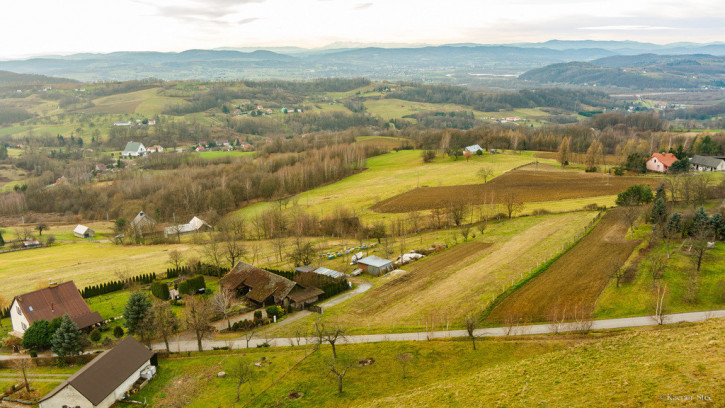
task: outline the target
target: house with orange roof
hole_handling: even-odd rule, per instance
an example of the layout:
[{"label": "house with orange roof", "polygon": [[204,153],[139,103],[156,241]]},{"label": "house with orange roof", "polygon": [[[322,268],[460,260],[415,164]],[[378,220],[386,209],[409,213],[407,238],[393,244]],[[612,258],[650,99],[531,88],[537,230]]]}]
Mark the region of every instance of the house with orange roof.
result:
[{"label": "house with orange roof", "polygon": [[648,171],[663,173],[667,172],[674,162],[678,161],[677,157],[671,153],[653,153],[650,159],[646,163],[646,167]]}]

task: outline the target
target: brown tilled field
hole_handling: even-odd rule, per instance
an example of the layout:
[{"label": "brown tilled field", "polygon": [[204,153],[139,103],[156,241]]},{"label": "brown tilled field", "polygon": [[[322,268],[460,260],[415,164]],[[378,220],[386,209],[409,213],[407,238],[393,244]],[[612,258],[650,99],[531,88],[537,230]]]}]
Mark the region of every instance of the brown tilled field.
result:
[{"label": "brown tilled field", "polygon": [[508,172],[484,184],[431,187],[422,187],[395,196],[375,204],[371,209],[377,212],[388,213],[398,213],[448,207],[448,205],[462,203],[468,204],[503,203],[503,197],[513,193],[520,202],[538,202],[580,198],[615,195],[632,185],[639,184],[649,184],[655,189],[663,180],[647,177],[608,176],[596,173],[586,173],[570,171],[535,171],[528,168]]},{"label": "brown tilled field", "polygon": [[609,211],[591,232],[574,247],[558,259],[547,269],[505,298],[498,304],[487,318],[487,322],[498,323],[521,319],[534,322],[550,320],[556,314],[558,319],[565,318],[570,319],[583,312],[587,313],[593,310],[595,302],[610,280],[610,275],[615,267],[621,267],[640,241],[626,239],[627,226],[618,208]]}]

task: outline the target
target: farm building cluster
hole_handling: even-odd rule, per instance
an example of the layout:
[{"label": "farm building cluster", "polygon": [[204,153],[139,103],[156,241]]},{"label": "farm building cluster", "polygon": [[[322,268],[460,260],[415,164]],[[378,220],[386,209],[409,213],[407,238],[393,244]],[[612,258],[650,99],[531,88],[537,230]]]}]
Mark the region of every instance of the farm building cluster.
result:
[{"label": "farm building cluster", "polygon": [[[696,155],[688,159],[690,169],[699,172],[725,172],[725,156],[706,156]],[[649,171],[661,173],[667,173],[675,163],[679,161],[677,157],[672,153],[653,153],[646,163],[646,169]]]}]

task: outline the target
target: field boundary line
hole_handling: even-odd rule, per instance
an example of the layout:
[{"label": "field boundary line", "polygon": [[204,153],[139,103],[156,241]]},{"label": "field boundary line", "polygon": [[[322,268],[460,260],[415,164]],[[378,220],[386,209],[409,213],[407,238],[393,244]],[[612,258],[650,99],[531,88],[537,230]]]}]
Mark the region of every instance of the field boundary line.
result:
[{"label": "field boundary line", "polygon": [[533,272],[521,280],[510,287],[505,291],[496,297],[486,308],[482,314],[480,320],[483,321],[489,316],[495,307],[509,295],[546,270],[556,261],[562,256],[571,250],[595,228],[603,217],[604,212],[599,212],[598,214],[591,224],[581,236],[570,244],[570,245],[551,259],[543,264]]}]

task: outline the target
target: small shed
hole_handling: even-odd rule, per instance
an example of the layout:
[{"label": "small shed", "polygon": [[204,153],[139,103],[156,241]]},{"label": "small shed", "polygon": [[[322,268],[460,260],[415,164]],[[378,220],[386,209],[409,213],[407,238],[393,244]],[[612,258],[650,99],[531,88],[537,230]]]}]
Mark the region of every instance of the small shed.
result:
[{"label": "small shed", "polygon": [[379,257],[375,255],[371,255],[362,259],[358,261],[357,265],[362,271],[372,275],[377,276],[384,274],[394,269],[393,261]]},{"label": "small shed", "polygon": [[95,234],[94,230],[90,229],[89,227],[78,224],[74,229],[73,232],[74,236],[78,237],[79,238],[92,238],[96,235]]}]

